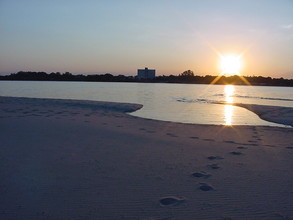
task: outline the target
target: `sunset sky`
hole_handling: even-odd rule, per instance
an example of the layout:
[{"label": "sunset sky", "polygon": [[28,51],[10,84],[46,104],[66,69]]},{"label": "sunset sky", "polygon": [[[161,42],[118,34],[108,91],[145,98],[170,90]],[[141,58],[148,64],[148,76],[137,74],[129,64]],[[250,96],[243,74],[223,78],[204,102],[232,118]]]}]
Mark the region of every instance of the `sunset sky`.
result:
[{"label": "sunset sky", "polygon": [[242,54],[243,67],[241,71],[242,75],[257,75],[277,77],[293,78],[293,0],[147,0],[85,0],[0,0],[0,73],[5,74],[22,70],[27,71],[66,72],[90,74],[91,73],[105,73],[135,75],[138,68],[148,67],[156,69],[158,75],[178,74],[189,68],[199,75],[211,74],[215,75],[220,73],[219,54]]}]

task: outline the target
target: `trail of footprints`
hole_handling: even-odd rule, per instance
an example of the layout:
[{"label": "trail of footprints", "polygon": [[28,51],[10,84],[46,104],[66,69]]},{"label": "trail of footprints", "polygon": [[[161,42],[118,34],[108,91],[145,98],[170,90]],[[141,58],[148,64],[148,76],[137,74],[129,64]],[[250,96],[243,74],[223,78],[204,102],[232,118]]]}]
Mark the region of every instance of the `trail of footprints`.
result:
[{"label": "trail of footprints", "polygon": [[[223,143],[230,144],[235,144],[239,145],[235,151],[228,152],[227,155],[238,156],[242,156],[245,154],[240,150],[245,150],[249,148],[246,146],[259,146],[263,144],[259,143],[262,141],[262,137],[261,139],[262,134],[254,127],[252,129],[252,140],[249,140],[245,143],[240,143],[230,140],[224,140]],[[165,197],[160,199],[159,201],[162,206],[167,206],[180,204],[181,202],[185,200],[185,199],[174,197],[176,196],[172,196],[168,197]],[[212,174],[206,171],[198,171],[191,174],[192,177],[195,178],[203,180],[207,180],[208,178],[212,178]],[[215,190],[213,186],[206,182],[199,182],[199,186],[198,189],[202,191],[213,191]],[[206,169],[211,171],[214,170],[220,170],[221,166],[217,163],[211,163],[207,165],[206,164]],[[216,156],[212,155],[207,157],[207,160],[214,162],[223,160],[224,158],[220,156]],[[215,142],[217,140],[208,138],[203,138],[203,139],[197,136],[192,136],[188,138],[190,138],[195,140],[199,140],[211,142]],[[172,138],[174,138],[178,137],[178,136],[172,133],[166,133],[166,135]],[[155,131],[148,131],[148,130],[144,128],[140,128],[140,130],[149,133],[155,133]],[[285,148],[289,149],[293,149],[293,147],[289,146]],[[262,145],[264,146],[268,146],[272,147],[274,146],[268,145]]]},{"label": "trail of footprints", "polygon": [[[220,161],[225,159],[224,157],[215,155],[211,155],[206,158],[209,162],[214,162],[206,165],[206,169],[194,172],[190,176],[198,180],[202,180],[203,181],[198,181],[198,190],[205,192],[211,191],[215,191],[216,190],[212,185],[208,183],[208,179],[213,177],[211,173],[207,171],[220,170],[221,166],[219,165]],[[227,143],[242,145],[238,146],[236,151],[232,151],[227,153],[227,155],[236,156],[242,156],[245,154],[242,152],[238,150],[245,150],[249,148],[244,145],[253,146],[258,146],[258,141],[262,140],[259,137],[258,133],[254,127],[253,129],[253,136],[252,136],[254,140],[249,140],[248,143],[238,143],[230,140],[226,140],[222,142]],[[164,197],[159,200],[160,205],[163,206],[170,206],[177,205],[185,201],[186,201],[186,199],[182,197],[171,196],[169,197]],[[196,136],[192,136],[191,139],[199,140],[200,139],[204,141],[215,142],[215,140],[213,139],[206,138],[202,139]],[[165,134],[171,137],[177,137],[171,133],[169,133]]]},{"label": "trail of footprints", "polygon": [[2,113],[0,117],[0,118],[4,118],[19,117],[19,118],[26,117],[35,117],[42,116],[48,118],[60,119],[62,117],[67,117],[71,119],[71,120],[75,120],[76,115],[77,116],[83,116],[84,118],[84,122],[88,123],[91,121],[87,119],[93,115],[98,115],[100,116],[104,114],[100,113],[98,113],[94,110],[89,109],[91,110],[86,111],[82,109],[82,110],[76,109],[78,110],[73,111],[64,107],[63,109],[59,109],[55,110],[46,108],[46,106],[40,106],[42,107],[38,109],[33,107],[31,108],[27,108],[25,107],[16,109],[16,110],[8,108],[6,108],[0,109],[0,113]]},{"label": "trail of footprints", "polygon": [[[205,171],[199,171],[201,172],[196,172],[191,175],[191,176],[196,178],[207,179],[213,176],[209,173]],[[200,182],[199,185],[200,183],[199,189],[203,191],[211,191],[216,190],[211,185],[205,182]],[[206,167],[211,170],[217,170],[221,169],[221,168],[218,163],[214,163],[212,164],[208,164]],[[224,159],[223,157],[219,156],[209,156],[206,158],[210,161],[219,161]],[[243,153],[238,151],[233,151],[228,153],[231,155],[243,155]]]},{"label": "trail of footprints", "polygon": [[[164,197],[159,200],[160,205],[163,206],[172,206],[177,205],[187,200],[183,197],[170,196],[168,197]],[[191,174],[191,177],[194,178],[204,180],[208,180],[206,179],[212,178],[212,174],[206,171],[198,171]],[[198,189],[204,192],[211,191],[215,191],[215,188],[210,184],[206,181],[205,181],[197,183],[199,184],[199,185]],[[221,169],[221,168],[218,163],[214,163],[206,165],[207,170],[217,170]],[[220,156],[216,156],[212,155],[207,157],[207,160],[212,161],[220,161],[224,159],[224,158]],[[243,155],[243,153],[238,151],[233,151],[228,153],[231,155],[238,156]],[[247,147],[242,147],[239,149],[247,149]]]},{"label": "trail of footprints", "polygon": [[[214,163],[225,159],[223,158],[224,157],[211,155],[206,158],[209,161],[214,162],[206,165],[206,169],[192,173],[190,176],[193,178],[198,179],[196,180],[202,180],[201,182],[199,181],[198,184],[199,184],[198,189],[204,192],[213,191],[215,191],[215,189],[212,185],[208,183],[208,179],[214,177],[207,170],[212,171],[220,170],[221,166],[217,163]],[[244,154],[243,152],[238,150],[245,150],[249,148],[246,146],[257,146],[261,145],[262,137],[261,139],[262,134],[259,133],[255,127],[253,127],[252,130],[252,136],[253,140],[248,140],[247,143],[240,143],[230,140],[226,140],[222,142],[224,143],[241,145],[239,146],[238,146],[236,151],[232,151],[227,153],[227,155],[236,156],[243,156]],[[159,200],[160,205],[163,206],[171,206],[180,204],[187,200],[183,197],[170,196],[168,197],[164,197]],[[214,139],[207,139],[209,138],[202,139],[196,136],[192,136],[191,139],[199,140],[200,139],[204,141],[216,142],[215,141]],[[171,137],[176,137],[178,136],[172,134],[172,133],[165,134]],[[293,143],[290,144],[292,145],[285,148],[293,150]],[[262,145],[265,146],[270,147],[274,147],[276,146],[270,145]]]}]

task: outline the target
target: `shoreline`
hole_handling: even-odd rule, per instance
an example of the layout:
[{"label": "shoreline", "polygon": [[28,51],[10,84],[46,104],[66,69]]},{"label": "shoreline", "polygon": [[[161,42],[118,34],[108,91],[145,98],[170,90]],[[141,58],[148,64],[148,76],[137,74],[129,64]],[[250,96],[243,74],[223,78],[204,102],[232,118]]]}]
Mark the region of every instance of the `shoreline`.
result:
[{"label": "shoreline", "polygon": [[260,117],[262,119],[266,121],[275,123],[291,127],[293,127],[293,108],[289,107],[277,106],[263,105],[253,104],[233,103],[217,102],[213,101],[209,103],[217,104],[228,105],[229,105],[241,107],[246,109],[254,113]]},{"label": "shoreline", "polygon": [[[115,111],[125,113],[132,113],[144,107],[140,104],[130,103],[125,103],[102,101],[79,100],[73,99],[66,99],[44,98],[39,98],[17,97],[12,97],[0,96],[0,101],[11,100],[17,101],[26,100],[26,102],[34,103],[34,101],[38,101],[45,102],[53,104],[65,104],[72,107],[77,106],[86,108],[99,109],[103,109],[111,111]],[[276,123],[282,125],[286,127],[293,127],[293,108],[289,107],[277,106],[262,105],[254,104],[232,103],[218,102],[212,101],[211,104],[215,104],[230,105],[237,106],[246,109],[255,114],[260,118],[266,121]],[[173,123],[193,124],[195,123],[174,122]],[[234,126],[254,126],[252,125],[231,125]],[[146,119],[142,117],[131,115],[135,117]],[[222,126],[224,125],[210,124],[216,126]],[[201,125],[211,125],[209,124],[198,124]],[[155,120],[162,121],[157,119],[150,119]],[[166,122],[172,122],[171,120]],[[264,126],[262,125],[256,125],[259,126]]]},{"label": "shoreline", "polygon": [[292,139],[293,129],[289,128],[262,126],[232,126],[187,124],[140,118],[124,113],[141,108],[142,105],[115,103],[68,100],[58,100],[0,97],[0,156],[1,202],[0,217],[4,219],[155,219],[272,219],[288,219],[293,218],[292,198],[293,176],[291,169],[293,165],[293,144]]},{"label": "shoreline", "polygon": [[[185,79],[178,76],[158,76],[152,79],[136,79],[135,76],[127,76],[121,75],[117,76],[110,74],[101,74],[91,75],[91,79],[87,79],[88,75],[79,75],[77,76],[73,74],[69,76],[65,74],[57,76],[53,76],[49,74],[44,75],[44,72],[30,72],[20,71],[13,76],[11,75],[0,75],[0,81],[33,81],[40,82],[44,81],[51,82],[108,82],[131,83],[145,83],[184,84],[198,84],[209,85],[218,76],[202,76],[200,75],[187,77]],[[286,87],[293,87],[292,83],[293,79],[288,78],[284,79],[282,78],[283,82],[280,83],[278,78],[272,78],[269,83],[267,80],[262,81],[256,80],[256,76],[242,76],[249,81],[249,84],[246,83],[236,75],[233,76],[221,76],[226,79],[224,80],[217,81],[216,85],[221,85],[232,84],[242,86],[263,86]],[[31,74],[31,76],[27,75]],[[208,79],[204,78],[208,77]]]},{"label": "shoreline", "polygon": [[288,107],[274,106],[261,105],[253,104],[248,104],[236,103],[232,105],[241,107],[246,109],[256,114],[262,119],[267,121],[276,123],[286,125],[293,127],[293,108]]}]

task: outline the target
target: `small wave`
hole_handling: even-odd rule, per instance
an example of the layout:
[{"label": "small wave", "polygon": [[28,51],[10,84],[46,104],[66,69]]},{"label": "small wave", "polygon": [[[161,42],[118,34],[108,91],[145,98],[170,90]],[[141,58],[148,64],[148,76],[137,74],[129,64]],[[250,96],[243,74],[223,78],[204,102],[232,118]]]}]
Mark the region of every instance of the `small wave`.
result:
[{"label": "small wave", "polygon": [[234,97],[242,98],[257,99],[269,100],[278,101],[293,101],[293,99],[283,98],[266,97],[251,96],[247,96],[235,95]]},{"label": "small wave", "polygon": [[210,103],[214,102],[212,100],[204,99],[190,99],[182,98],[178,98],[175,100],[179,102],[190,103]]},{"label": "small wave", "polygon": [[215,94],[211,96],[215,96],[218,97],[216,96],[222,97],[225,95],[222,93],[218,93],[220,94]]},{"label": "small wave", "polygon": [[[252,96],[247,96],[239,95],[235,94],[237,95],[232,95],[231,97],[239,98],[252,99],[270,100],[275,101],[293,101],[293,99],[285,98],[280,98],[268,97]],[[220,97],[224,97],[226,95],[222,94],[216,94],[212,96]]]}]

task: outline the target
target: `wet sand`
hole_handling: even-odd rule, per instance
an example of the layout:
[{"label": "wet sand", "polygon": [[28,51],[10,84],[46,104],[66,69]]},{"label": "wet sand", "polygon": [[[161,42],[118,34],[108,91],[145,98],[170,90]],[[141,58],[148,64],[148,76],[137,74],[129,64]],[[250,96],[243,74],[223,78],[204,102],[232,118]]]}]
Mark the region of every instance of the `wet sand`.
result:
[{"label": "wet sand", "polygon": [[258,115],[261,119],[272,122],[285,125],[292,126],[293,126],[293,108],[288,107],[270,106],[251,104],[242,104],[238,103],[234,104],[234,105],[245,108],[253,112]]},{"label": "wet sand", "polygon": [[0,185],[1,204],[0,219],[169,219],[293,219],[293,203],[293,128],[253,126],[227,126],[197,125],[159,121],[139,118],[126,114],[142,107],[142,105],[85,101],[14,98],[0,97]]}]

